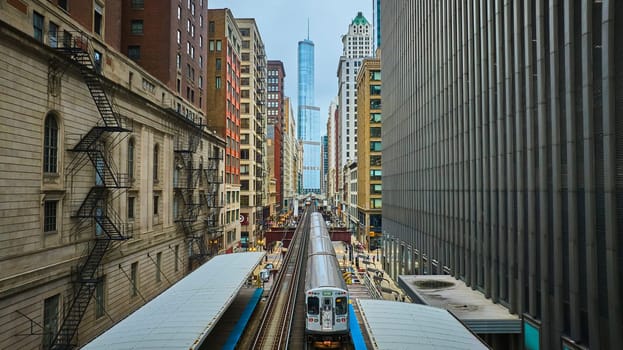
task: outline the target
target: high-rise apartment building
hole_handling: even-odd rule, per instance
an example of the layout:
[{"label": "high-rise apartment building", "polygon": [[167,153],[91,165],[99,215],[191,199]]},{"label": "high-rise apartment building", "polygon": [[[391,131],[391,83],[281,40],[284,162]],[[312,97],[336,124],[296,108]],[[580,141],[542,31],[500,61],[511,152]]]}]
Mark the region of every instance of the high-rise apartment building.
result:
[{"label": "high-rise apartment building", "polygon": [[382,234],[382,170],[381,165],[382,161],[381,116],[381,80],[380,57],[364,59],[357,77],[358,117],[358,126],[357,130],[358,138],[358,158],[357,195],[358,236],[360,241],[365,241],[371,250],[379,247]]},{"label": "high-rise apartment building", "polygon": [[328,112],[327,125],[326,129],[327,131],[327,143],[328,159],[326,183],[326,195],[328,200],[331,205],[336,205],[337,199],[335,196],[337,191],[336,187],[338,183],[337,178],[337,167],[336,169],[337,151],[336,141],[337,139],[337,128],[338,116],[337,101],[335,98],[330,104]]},{"label": "high-rise apartment building", "polygon": [[615,349],[623,342],[623,205],[623,99],[623,3],[616,1],[513,1],[447,2],[401,0],[381,2],[382,25],[383,119],[383,219],[385,267],[395,279],[400,274],[450,274],[520,318],[524,332],[515,338],[509,337],[494,348],[567,349]]},{"label": "high-rise apartment building", "polygon": [[284,149],[284,131],[285,127],[284,120],[285,107],[284,100],[284,80],[286,75],[283,62],[275,60],[268,60],[267,97],[267,137],[272,140],[273,146],[272,162],[268,165],[275,180],[277,210],[281,210],[283,205],[284,191],[283,186],[284,168],[283,163],[284,159],[283,155]]},{"label": "high-rise apartment building", "polygon": [[[66,349],[80,347],[164,291],[212,254],[207,245],[212,208],[207,197],[220,195],[212,186],[223,170],[224,139],[206,130],[203,111],[127,56],[121,45],[121,1],[0,1],[0,46],[2,53],[0,68],[0,134],[0,190],[2,241],[0,248],[0,349]],[[180,193],[195,202],[179,202]],[[179,111],[169,101],[180,101]]]},{"label": "high-rise apartment building", "polygon": [[[372,56],[372,27],[362,13],[360,11],[349,25],[348,32],[342,36],[343,51],[339,63],[337,72],[338,82],[338,100],[339,122],[337,126],[337,137],[336,142],[339,148],[337,164],[338,179],[344,178],[343,172],[348,170],[347,166],[351,163],[357,161],[357,101],[356,78],[364,58]],[[356,211],[351,209],[356,207],[356,203],[350,203],[346,192],[338,192],[338,198],[342,198],[341,211],[346,215],[343,219],[350,222],[356,226],[358,221]],[[350,186],[345,183],[340,183],[337,191],[344,191],[345,186]]]},{"label": "high-rise apartment building", "polygon": [[207,1],[122,1],[122,13],[118,19],[121,23],[121,51],[136,62],[177,93],[179,97],[175,100],[169,102],[173,108],[183,113],[180,98],[184,98],[195,106],[205,111],[207,106],[204,101],[206,64],[205,43],[207,36],[207,19],[208,15]]},{"label": "high-rise apartment building", "polygon": [[319,125],[320,120],[319,109],[315,104],[315,91],[314,44],[309,38],[298,42],[298,119],[297,123],[298,129],[298,138],[301,140],[303,149],[303,168],[301,189],[298,193],[320,193],[321,169],[321,141],[322,129]]},{"label": "high-rise apartment building", "polygon": [[324,134],[321,138],[321,193],[326,194],[327,190],[326,183],[327,185],[327,175],[329,171],[329,151],[328,136]]},{"label": "high-rise apartment building", "polygon": [[296,122],[295,114],[291,105],[291,99],[288,97],[284,97],[283,110],[283,145],[282,149],[283,159],[282,163],[283,167],[283,207],[289,209],[297,193],[296,180],[298,157],[297,151]]},{"label": "high-rise apartment building", "polygon": [[242,40],[240,31],[232,13],[229,9],[209,9],[208,14],[208,21],[207,44],[205,49],[207,66],[205,79],[206,91],[206,102],[209,107],[206,112],[208,129],[217,135],[226,140],[224,177],[225,189],[221,202],[224,206],[220,220],[224,227],[224,246],[231,250],[232,243],[237,249],[241,244],[240,198],[241,154],[241,51]]},{"label": "high-rise apartment building", "polygon": [[238,18],[236,21],[240,30],[242,43],[241,47],[241,134],[241,225],[243,244],[248,240],[250,248],[256,247],[263,234],[264,218],[270,215],[268,204],[269,181],[267,168],[266,147],[267,113],[266,100],[267,64],[264,45],[255,20]]},{"label": "high-rise apartment building", "polygon": [[357,109],[356,78],[361,65],[364,58],[372,56],[372,27],[362,13],[363,12],[359,12],[349,25],[348,32],[342,36],[342,40],[343,50],[338,67],[337,73],[338,81],[338,102],[340,118],[339,132],[340,138],[338,142],[340,146],[340,157],[339,164],[343,167],[348,160],[357,160]]}]

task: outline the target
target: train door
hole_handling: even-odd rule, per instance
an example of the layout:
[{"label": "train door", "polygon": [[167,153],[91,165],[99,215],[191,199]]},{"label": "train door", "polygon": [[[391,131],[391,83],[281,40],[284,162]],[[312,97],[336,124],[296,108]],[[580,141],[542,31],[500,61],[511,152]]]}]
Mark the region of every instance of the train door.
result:
[{"label": "train door", "polygon": [[331,330],[333,327],[333,315],[332,298],[330,297],[324,297],[323,300],[322,308],[321,313],[321,320],[322,330]]}]

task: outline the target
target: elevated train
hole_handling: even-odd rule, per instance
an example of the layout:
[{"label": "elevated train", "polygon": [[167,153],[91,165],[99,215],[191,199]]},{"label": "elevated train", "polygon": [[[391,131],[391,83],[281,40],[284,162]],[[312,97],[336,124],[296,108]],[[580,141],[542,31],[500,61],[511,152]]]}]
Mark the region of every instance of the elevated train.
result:
[{"label": "elevated train", "polygon": [[310,227],[305,286],[306,312],[305,331],[308,344],[328,348],[335,348],[350,341],[349,316],[349,296],[347,287],[342,275],[337,257],[324,220],[322,214],[316,212],[312,214]]}]

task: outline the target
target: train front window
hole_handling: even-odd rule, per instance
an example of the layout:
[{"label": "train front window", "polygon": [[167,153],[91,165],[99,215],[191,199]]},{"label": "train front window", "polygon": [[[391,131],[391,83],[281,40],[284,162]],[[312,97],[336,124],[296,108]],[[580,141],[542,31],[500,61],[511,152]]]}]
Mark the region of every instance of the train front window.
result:
[{"label": "train front window", "polygon": [[335,300],[335,311],[337,315],[342,315],[347,314],[348,310],[347,303],[347,298],[345,297],[337,297]]},{"label": "train front window", "polygon": [[308,297],[307,302],[307,313],[310,315],[318,315],[319,313],[319,298],[317,297]]}]

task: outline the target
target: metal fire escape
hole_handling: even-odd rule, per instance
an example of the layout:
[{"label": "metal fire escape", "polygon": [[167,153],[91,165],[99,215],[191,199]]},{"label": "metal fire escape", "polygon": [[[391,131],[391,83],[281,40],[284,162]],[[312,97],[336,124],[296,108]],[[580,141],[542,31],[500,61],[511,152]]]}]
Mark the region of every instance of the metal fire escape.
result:
[{"label": "metal fire escape", "polygon": [[205,190],[202,195],[202,202],[206,209],[205,223],[211,244],[210,245],[210,252],[213,256],[217,253],[220,247],[218,242],[223,233],[223,228],[219,221],[220,210],[223,206],[220,197],[220,186],[224,183],[219,171],[219,164],[222,159],[221,151],[217,148],[210,151],[208,162],[204,170],[205,184]]},{"label": "metal fire escape", "polygon": [[54,349],[73,349],[72,340],[86,311],[97,284],[100,280],[99,272],[104,255],[115,241],[124,241],[131,237],[132,227],[121,220],[112,207],[113,191],[129,187],[128,175],[119,172],[109,152],[115,141],[121,134],[131,132],[124,124],[124,119],[117,111],[104,89],[104,80],[100,73],[100,62],[93,59],[95,54],[89,37],[82,32],[64,32],[62,40],[54,44],[55,48],[65,59],[51,62],[51,69],[58,69],[58,65],[61,61],[67,64],[66,69],[70,66],[76,67],[85,82],[101,118],[100,122],[84,135],[70,151],[76,155],[68,167],[68,176],[74,176],[89,160],[95,170],[95,183],[72,216],[81,220],[90,220],[95,230],[95,240],[90,245],[88,253],[79,266],[74,269],[75,274],[73,279],[75,283],[73,298],[69,301],[59,330],[47,348]]},{"label": "metal fire escape", "polygon": [[179,133],[176,139],[174,151],[176,155],[176,162],[174,172],[174,183],[175,197],[174,210],[175,220],[181,228],[184,233],[187,240],[190,244],[191,248],[190,258],[199,263],[203,262],[208,255],[208,250],[204,235],[200,227],[197,226],[199,212],[201,204],[196,197],[196,192],[199,179],[201,175],[201,170],[195,167],[194,156],[201,140],[202,125],[190,119],[186,118],[187,121],[192,124],[190,133]]}]

